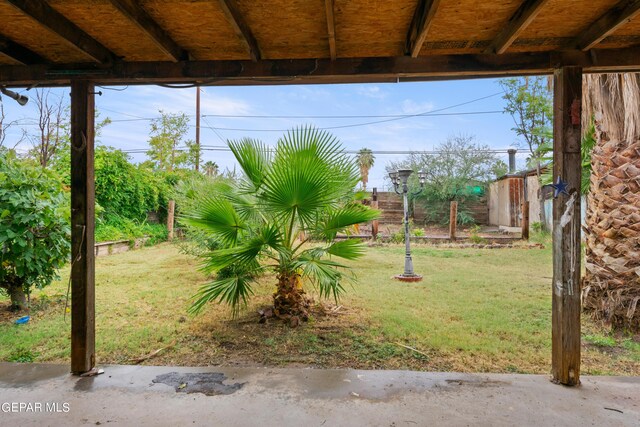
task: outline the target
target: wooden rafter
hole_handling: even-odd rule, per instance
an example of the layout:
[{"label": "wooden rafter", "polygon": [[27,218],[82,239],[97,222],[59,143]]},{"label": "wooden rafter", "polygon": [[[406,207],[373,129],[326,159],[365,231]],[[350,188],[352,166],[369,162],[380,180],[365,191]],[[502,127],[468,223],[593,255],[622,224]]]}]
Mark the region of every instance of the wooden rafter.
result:
[{"label": "wooden rafter", "polygon": [[0,35],[0,53],[24,65],[39,64],[47,63],[48,61],[38,54],[23,46],[7,38]]},{"label": "wooden rafter", "polygon": [[108,63],[113,61],[114,57],[113,53],[61,14],[54,9],[44,0],[5,0],[9,3],[64,39],[72,45],[100,63]]},{"label": "wooden rafter", "polygon": [[594,22],[581,34],[571,43],[571,47],[586,51],[592,48],[614,32],[620,27],[636,16],[640,15],[640,0],[623,0],[614,7],[599,18]]},{"label": "wooden rafter", "polygon": [[337,58],[336,43],[335,27],[334,4],[334,0],[325,0],[326,18],[327,21],[328,39],[331,59],[334,60]]},{"label": "wooden rafter", "polygon": [[143,8],[137,1],[129,0],[110,0],[113,5],[124,15],[150,37],[161,50],[170,56],[176,61],[184,60],[188,59],[188,53],[177,44],[167,33],[164,29],[160,27],[148,13]]},{"label": "wooden rafter", "polygon": [[418,56],[427,36],[430,26],[431,26],[440,2],[440,0],[420,0],[416,8],[412,21],[410,25],[406,43],[406,53],[415,59]]},{"label": "wooden rafter", "polygon": [[247,48],[253,61],[257,61],[261,59],[261,53],[257,42],[249,26],[238,8],[236,0],[218,0],[229,22],[238,36],[239,36]]},{"label": "wooden rafter", "polygon": [[525,0],[509,20],[507,24],[503,29],[487,48],[485,53],[493,53],[502,54],[508,49],[521,33],[535,18],[539,14],[543,6],[550,0]]},{"label": "wooden rafter", "polygon": [[621,49],[595,49],[589,52],[574,50],[550,52],[458,55],[423,55],[417,58],[405,56],[389,57],[318,59],[218,61],[148,62],[120,62],[112,65],[88,64],[52,64],[25,66],[13,65],[0,66],[0,85],[10,87],[36,85],[47,86],[68,85],[70,81],[78,78],[90,80],[102,85],[130,84],[187,83],[215,85],[239,85],[384,82],[409,81],[450,80],[459,78],[498,77],[514,75],[549,74],[556,68],[562,66],[581,66],[586,73],[625,72],[640,72],[640,46]]}]

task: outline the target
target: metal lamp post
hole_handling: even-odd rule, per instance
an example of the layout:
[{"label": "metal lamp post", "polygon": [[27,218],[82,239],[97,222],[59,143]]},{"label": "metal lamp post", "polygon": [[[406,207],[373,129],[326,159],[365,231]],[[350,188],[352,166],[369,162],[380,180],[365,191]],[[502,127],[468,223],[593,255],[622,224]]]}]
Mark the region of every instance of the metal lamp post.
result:
[{"label": "metal lamp post", "polygon": [[[422,276],[414,273],[410,247],[409,213],[408,212],[408,197],[409,189],[407,183],[410,176],[414,171],[410,169],[401,169],[397,171],[388,173],[394,187],[394,191],[399,195],[403,195],[404,213],[405,243],[405,249],[406,247],[404,273],[400,275],[396,275],[395,278],[401,281],[413,282],[422,280]],[[422,193],[424,187],[426,176],[425,172],[420,170],[419,175],[420,189],[416,192],[412,193],[412,197]],[[401,185],[401,191],[398,190]]]}]

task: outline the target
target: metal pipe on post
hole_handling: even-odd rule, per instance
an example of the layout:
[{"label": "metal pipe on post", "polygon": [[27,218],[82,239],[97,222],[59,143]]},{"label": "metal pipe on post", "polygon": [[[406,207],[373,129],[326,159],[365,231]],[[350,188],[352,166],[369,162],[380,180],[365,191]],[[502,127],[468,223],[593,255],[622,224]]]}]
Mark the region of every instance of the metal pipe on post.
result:
[{"label": "metal pipe on post", "polygon": [[403,275],[408,277],[415,276],[412,260],[411,254],[410,243],[410,237],[409,218],[407,188],[406,181],[403,185],[403,203],[404,217],[405,239],[405,262],[404,271]]},{"label": "metal pipe on post", "polygon": [[450,204],[449,237],[451,241],[455,241],[456,239],[457,223],[457,212],[458,202],[456,201],[451,201]]},{"label": "metal pipe on post", "polygon": [[515,154],[516,156],[517,150],[515,149],[509,149],[507,150],[508,156],[508,168],[509,174],[514,174],[516,171],[516,159]]},{"label": "metal pipe on post", "polygon": [[[410,247],[409,209],[408,208],[408,195],[409,191],[408,184],[408,180],[413,171],[409,169],[402,169],[395,172],[388,173],[394,187],[394,191],[399,195],[403,195],[405,242],[405,260],[404,273],[394,277],[397,279],[406,282],[416,282],[422,280],[422,276],[414,273]],[[423,191],[426,175],[422,170],[419,174],[420,190],[411,195],[416,196]],[[402,192],[397,190],[402,184]]]}]

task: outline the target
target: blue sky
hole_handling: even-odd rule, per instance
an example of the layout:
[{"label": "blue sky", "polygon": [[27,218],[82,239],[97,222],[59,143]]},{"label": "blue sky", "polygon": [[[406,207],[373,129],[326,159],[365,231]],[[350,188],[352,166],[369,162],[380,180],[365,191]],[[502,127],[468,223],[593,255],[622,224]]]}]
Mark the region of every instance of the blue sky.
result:
[{"label": "blue sky", "polygon": [[[280,130],[311,123],[320,128],[362,124],[386,118],[316,118],[312,119],[224,117],[218,115],[257,116],[308,116],[413,115],[438,110],[484,97],[488,98],[442,111],[446,113],[501,111],[505,105],[497,79],[476,79],[441,82],[368,84],[230,87],[206,87],[202,89],[201,102],[202,123],[201,140],[202,145],[221,146],[228,139],[247,137],[257,138],[274,145],[281,132],[263,131],[267,129]],[[476,136],[477,141],[493,148],[511,148],[518,142],[512,129],[514,123],[508,114],[492,114],[415,117],[331,130],[350,151],[365,147],[375,150],[431,150],[451,135],[461,133]],[[172,89],[155,86],[113,87],[118,90],[97,89],[104,93],[96,98],[96,105],[102,117],[109,116],[114,122],[105,128],[100,139],[101,143],[126,150],[147,148],[149,121],[144,119],[157,117],[160,109],[171,112],[183,112],[192,117],[189,139],[195,139],[195,88]],[[7,120],[23,119],[23,123],[32,123],[37,114],[32,101],[25,108],[4,97]],[[375,164],[370,173],[369,187],[384,187],[385,164],[403,157],[398,155],[377,155]],[[202,161],[213,160],[223,169],[234,167],[234,160],[229,152],[204,151]],[[8,136],[5,145],[10,146],[20,133],[16,128]],[[145,154],[131,154],[133,161],[144,161]],[[526,155],[520,150],[518,164],[523,166]],[[28,148],[27,142],[19,148]],[[55,92],[61,96],[62,89]]]}]

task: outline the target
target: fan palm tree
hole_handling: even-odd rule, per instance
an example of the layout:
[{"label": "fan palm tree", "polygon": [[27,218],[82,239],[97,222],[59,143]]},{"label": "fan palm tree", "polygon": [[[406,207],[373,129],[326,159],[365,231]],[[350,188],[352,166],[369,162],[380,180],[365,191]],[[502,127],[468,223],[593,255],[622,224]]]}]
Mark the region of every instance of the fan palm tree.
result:
[{"label": "fan palm tree", "polygon": [[370,149],[364,148],[359,150],[356,156],[356,160],[360,171],[361,181],[363,185],[363,190],[366,190],[366,186],[368,182],[369,171],[375,163],[375,157]]},{"label": "fan palm tree", "polygon": [[640,127],[640,74],[585,75],[583,102],[583,123],[595,119],[596,131],[596,144],[592,153],[592,173],[587,202],[586,227],[586,272],[583,282],[583,304],[585,309],[593,313],[595,317],[612,326],[629,326],[636,330],[640,328]]},{"label": "fan palm tree", "polygon": [[208,161],[204,163],[203,168],[206,176],[213,177],[217,175],[219,171],[219,168],[216,162],[210,161]]},{"label": "fan palm tree", "polygon": [[[375,219],[379,213],[353,201],[353,190],[358,180],[357,165],[342,149],[338,141],[328,133],[311,128],[300,128],[289,132],[280,139],[274,151],[258,141],[249,139],[228,142],[244,175],[239,182],[218,193],[203,197],[201,205],[183,218],[186,223],[206,230],[225,246],[207,254],[204,271],[219,273],[214,281],[202,287],[196,296],[191,311],[198,312],[211,300],[230,304],[234,316],[252,293],[252,285],[261,274],[269,270],[275,272],[277,279],[277,289],[273,297],[275,314],[282,318],[306,319],[309,304],[304,289],[309,282],[317,286],[321,297],[338,297],[344,289],[342,283],[350,278],[347,267],[334,258],[355,259],[363,255],[363,245],[357,240],[334,241],[336,234],[355,224]],[[306,240],[299,241],[301,233],[308,239],[320,240],[321,244],[305,245]]]}]

